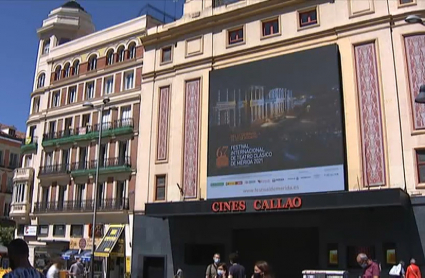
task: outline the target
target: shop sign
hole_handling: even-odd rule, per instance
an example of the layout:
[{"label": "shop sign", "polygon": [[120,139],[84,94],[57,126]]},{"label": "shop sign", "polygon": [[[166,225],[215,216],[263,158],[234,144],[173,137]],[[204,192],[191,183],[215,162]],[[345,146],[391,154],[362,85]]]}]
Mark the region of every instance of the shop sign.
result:
[{"label": "shop sign", "polygon": [[37,226],[25,226],[24,229],[24,236],[36,236],[37,234]]},{"label": "shop sign", "polygon": [[[92,241],[93,243],[92,238],[71,238],[70,241],[69,245],[69,249],[73,249],[76,250],[80,249],[85,250],[91,250],[93,246]],[[100,243],[102,239],[100,238],[96,238],[95,243],[97,247]]]},{"label": "shop sign", "polygon": [[302,199],[299,197],[292,197],[288,198],[283,198],[261,199],[247,201],[243,200],[221,201],[213,202],[211,208],[212,211],[216,213],[233,212],[257,211],[265,211],[282,210],[297,209],[301,208],[302,204]]}]

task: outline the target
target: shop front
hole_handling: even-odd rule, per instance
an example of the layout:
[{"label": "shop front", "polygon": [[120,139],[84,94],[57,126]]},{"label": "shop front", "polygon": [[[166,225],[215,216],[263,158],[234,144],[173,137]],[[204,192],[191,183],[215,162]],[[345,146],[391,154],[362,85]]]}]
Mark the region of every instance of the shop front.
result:
[{"label": "shop front", "polygon": [[133,252],[132,261],[133,277],[149,278],[172,277],[179,268],[183,270],[185,278],[198,277],[202,276],[214,253],[218,252],[222,254],[222,261],[228,263],[228,254],[237,251],[241,258],[241,263],[247,268],[247,277],[251,276],[254,263],[259,260],[266,260],[271,264],[277,277],[301,277],[302,270],[313,269],[348,270],[351,277],[357,277],[361,270],[356,261],[357,253],[364,252],[381,263],[384,277],[388,269],[399,260],[408,260],[412,257],[423,263],[420,237],[409,197],[405,192],[399,189],[388,189],[384,190],[306,194],[292,196],[279,196],[185,202],[146,204],[146,215],[135,216]]}]

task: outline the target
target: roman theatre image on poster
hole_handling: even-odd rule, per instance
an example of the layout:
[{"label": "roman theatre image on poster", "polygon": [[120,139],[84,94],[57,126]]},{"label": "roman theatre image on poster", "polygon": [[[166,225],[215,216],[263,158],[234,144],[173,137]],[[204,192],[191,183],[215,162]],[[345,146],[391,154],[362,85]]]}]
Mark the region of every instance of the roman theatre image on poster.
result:
[{"label": "roman theatre image on poster", "polygon": [[344,142],[342,98],[339,55],[337,45],[330,45],[212,71],[210,73],[207,198],[211,199],[220,198],[258,196],[337,191],[345,189],[344,168],[345,159]]}]

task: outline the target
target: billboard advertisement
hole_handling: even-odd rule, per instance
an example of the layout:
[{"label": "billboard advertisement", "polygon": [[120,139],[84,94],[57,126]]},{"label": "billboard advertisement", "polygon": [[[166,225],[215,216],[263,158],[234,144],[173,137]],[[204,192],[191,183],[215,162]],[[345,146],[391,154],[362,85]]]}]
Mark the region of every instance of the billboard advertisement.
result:
[{"label": "billboard advertisement", "polygon": [[344,168],[345,157],[344,144],[343,117],[339,54],[337,45],[331,45],[216,70],[210,72],[208,158],[207,195],[208,199],[337,191],[345,189]]}]

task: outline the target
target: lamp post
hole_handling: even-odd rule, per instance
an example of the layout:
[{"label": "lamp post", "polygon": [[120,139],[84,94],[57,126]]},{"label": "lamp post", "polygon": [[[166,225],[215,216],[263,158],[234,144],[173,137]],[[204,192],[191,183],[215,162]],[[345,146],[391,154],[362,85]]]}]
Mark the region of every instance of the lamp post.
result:
[{"label": "lamp post", "polygon": [[94,278],[94,270],[95,236],[96,225],[97,209],[97,190],[99,178],[100,158],[100,149],[102,136],[103,122],[103,116],[105,107],[111,100],[107,96],[103,100],[101,105],[97,108],[90,102],[85,102],[82,107],[87,107],[98,110],[99,114],[98,121],[99,129],[97,149],[96,171],[95,174],[95,182],[93,187],[94,193],[93,205],[92,228],[92,243],[91,266],[90,264],[91,272],[91,278]]},{"label": "lamp post", "polygon": [[[416,15],[410,15],[405,18],[405,22],[406,22],[409,24],[418,24],[425,25],[425,24],[421,17],[420,17]],[[425,104],[425,85],[421,85],[419,90],[419,94],[415,97],[415,103],[421,104]]]}]

